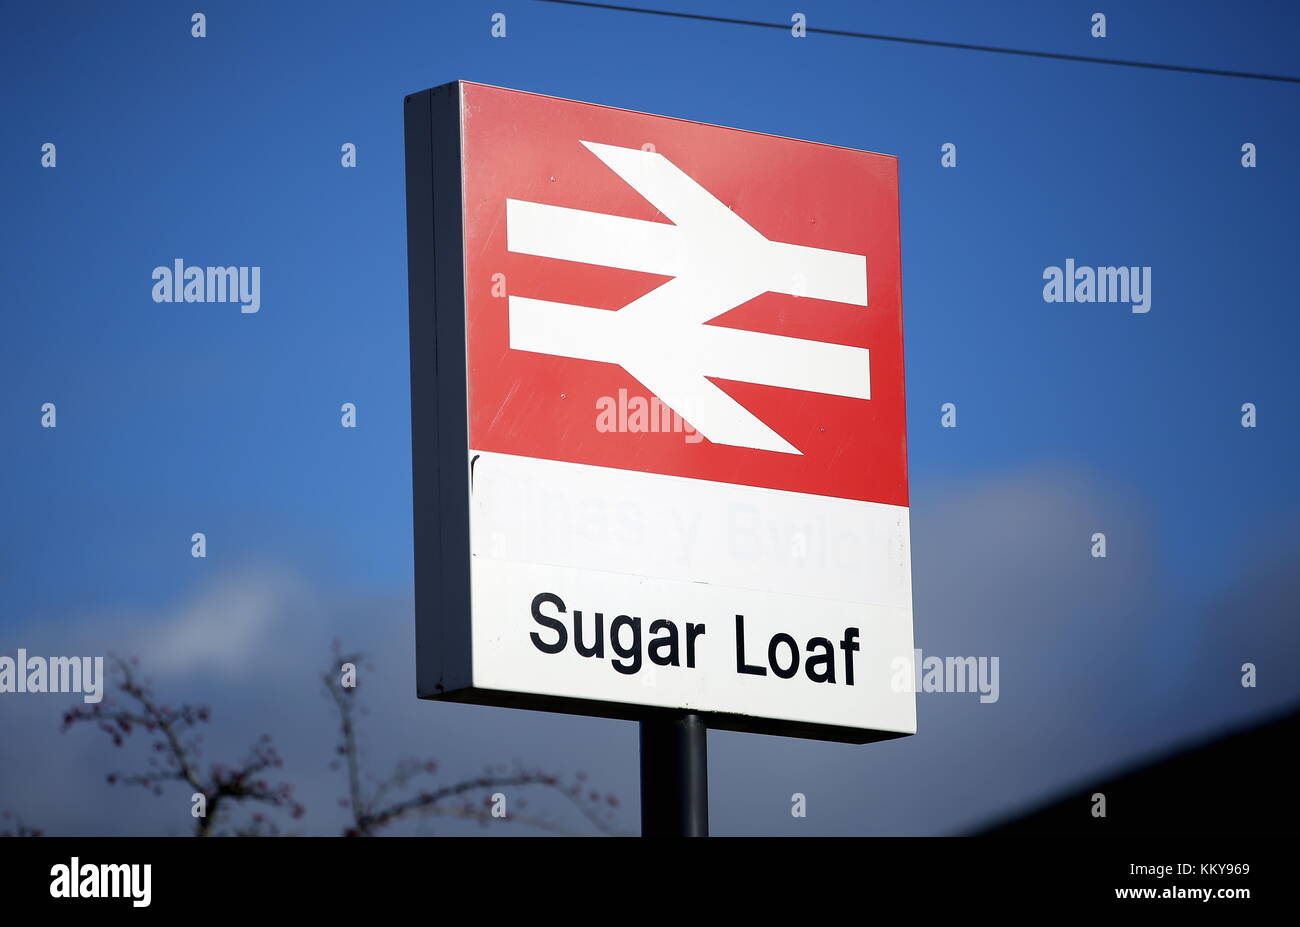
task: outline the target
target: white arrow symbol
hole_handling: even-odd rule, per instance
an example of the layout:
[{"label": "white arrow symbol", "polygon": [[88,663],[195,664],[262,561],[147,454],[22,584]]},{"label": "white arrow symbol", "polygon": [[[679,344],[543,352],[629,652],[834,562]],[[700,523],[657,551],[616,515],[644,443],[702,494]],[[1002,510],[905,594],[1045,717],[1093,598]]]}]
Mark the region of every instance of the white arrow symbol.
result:
[{"label": "white arrow symbol", "polygon": [[867,285],[865,256],[769,241],[660,153],[581,142],[673,223],[669,224],[507,199],[507,248],[513,252],[670,276],[671,280],[615,312],[515,296],[509,298],[511,349],[619,364],[714,443],[796,454],[802,453],[710,381],[706,376],[864,399],[870,399],[869,352],[865,349],[704,324],[766,291],[867,306]]}]

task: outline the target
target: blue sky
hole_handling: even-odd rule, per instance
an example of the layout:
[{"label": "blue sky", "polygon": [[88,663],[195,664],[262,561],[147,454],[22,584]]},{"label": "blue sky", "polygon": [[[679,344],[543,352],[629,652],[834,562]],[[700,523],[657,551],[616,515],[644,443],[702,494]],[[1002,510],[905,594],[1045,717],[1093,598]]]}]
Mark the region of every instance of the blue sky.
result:
[{"label": "blue sky", "polygon": [[[58,654],[128,648],[156,656],[159,682],[182,699],[197,691],[225,709],[223,737],[249,741],[265,719],[290,730],[327,711],[312,683],[331,633],[371,650],[385,673],[373,735],[377,757],[409,751],[411,738],[469,768],[518,755],[598,770],[635,805],[635,726],[618,722],[414,703],[410,660],[412,564],[402,95],[458,78],[899,155],[917,641],[927,652],[1001,655],[1003,701],[987,707],[955,695],[921,696],[921,734],[902,743],[853,748],[745,735],[712,735],[715,832],[931,833],[957,830],[1159,749],[1297,701],[1294,573],[1300,571],[1296,257],[1300,250],[1300,86],[1008,56],[521,2],[486,2],[341,4],[203,3],[209,37],[190,38],[190,5],[8,4],[0,54],[6,305],[0,349],[0,512],[0,654],[38,645]],[[1300,12],[1290,3],[1026,3],[804,3],[809,26],[1295,76]],[[131,821],[91,798],[69,805],[36,772],[52,765],[110,761],[89,731],[59,737],[54,696],[0,696],[0,724],[25,733],[0,742],[0,802],[61,832],[166,831],[163,813],[143,804]],[[261,265],[263,308],[152,303],[150,270],[179,257],[191,263]],[[1150,265],[1152,311],[1136,315],[1120,304],[1045,304],[1041,271],[1071,258],[1086,265]],[[790,4],[660,1],[656,7],[788,23]],[[285,731],[296,774],[331,802],[324,745]],[[827,797],[839,810],[792,824],[780,806],[795,789]],[[222,650],[222,603],[233,601],[248,636]],[[1261,665],[1260,689],[1241,690],[1235,669],[1249,659]],[[357,403],[360,428],[339,428],[339,405]],[[1108,559],[1088,557],[1092,532],[1108,533]],[[208,534],[208,559],[189,557],[191,532]],[[1109,14],[1107,38],[1088,35],[1094,9]],[[1241,403],[1258,404],[1259,428],[1240,428]],[[43,402],[58,404],[58,429],[39,428]],[[958,428],[938,426],[943,402],[958,405]],[[342,143],[358,145],[357,169],[339,167]],[[941,143],[957,144],[958,167],[940,168]],[[1240,167],[1242,142],[1258,146],[1258,168]],[[507,38],[490,37],[491,13],[507,14]],[[57,144],[58,167],[40,168],[42,143]]]}]

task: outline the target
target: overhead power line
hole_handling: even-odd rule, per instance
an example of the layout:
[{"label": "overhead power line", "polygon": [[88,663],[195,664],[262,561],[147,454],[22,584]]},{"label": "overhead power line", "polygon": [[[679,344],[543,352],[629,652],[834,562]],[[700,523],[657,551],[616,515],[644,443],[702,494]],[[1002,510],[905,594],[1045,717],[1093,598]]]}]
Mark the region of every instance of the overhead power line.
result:
[{"label": "overhead power line", "polygon": [[[806,27],[806,32],[834,36],[1030,57],[1176,72],[1281,82],[1300,83],[1300,77],[1227,70],[1037,51],[964,43],[867,33],[846,30]],[[621,12],[636,13],[688,20],[748,26],[788,31],[791,25],[785,24],[693,13],[661,10],[579,0],[538,0],[542,2]]]}]

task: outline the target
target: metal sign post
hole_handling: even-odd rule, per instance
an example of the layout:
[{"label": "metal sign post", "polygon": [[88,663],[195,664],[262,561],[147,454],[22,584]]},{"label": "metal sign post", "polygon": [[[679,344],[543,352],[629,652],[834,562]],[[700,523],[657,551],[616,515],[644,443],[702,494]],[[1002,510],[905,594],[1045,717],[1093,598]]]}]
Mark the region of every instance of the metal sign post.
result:
[{"label": "metal sign post", "polygon": [[707,837],[709,833],[707,755],[707,726],[699,715],[690,712],[640,723],[640,757],[642,837]]}]

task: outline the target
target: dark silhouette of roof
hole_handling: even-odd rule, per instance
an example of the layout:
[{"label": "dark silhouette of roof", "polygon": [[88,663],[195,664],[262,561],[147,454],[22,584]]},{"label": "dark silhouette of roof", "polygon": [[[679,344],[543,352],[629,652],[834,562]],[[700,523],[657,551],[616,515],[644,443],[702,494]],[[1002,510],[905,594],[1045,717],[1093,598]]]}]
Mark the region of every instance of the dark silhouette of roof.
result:
[{"label": "dark silhouette of roof", "polygon": [[[1234,731],[1078,789],[1028,814],[1005,820],[977,832],[981,835],[1009,835],[1057,833],[1095,836],[1107,833],[1184,833],[1189,834],[1279,832],[1292,830],[1300,821],[1296,757],[1300,755],[1300,706],[1263,724]],[[1093,816],[1095,793],[1105,795],[1105,817]]]}]

